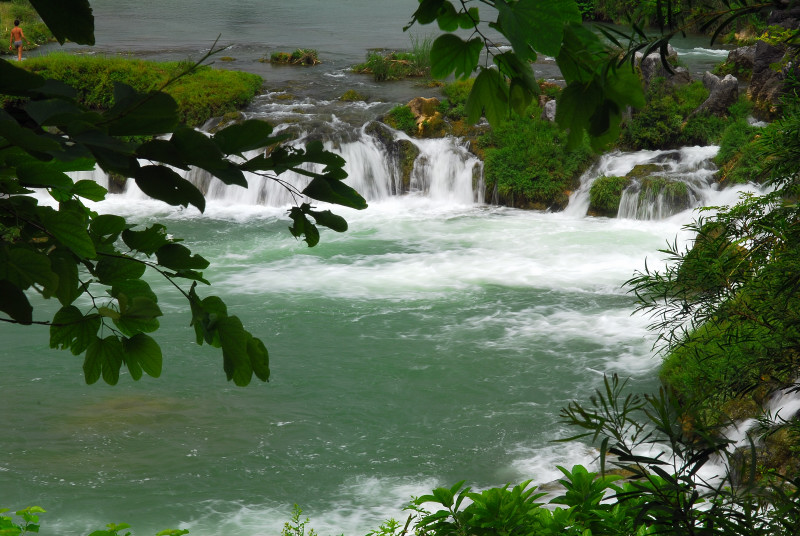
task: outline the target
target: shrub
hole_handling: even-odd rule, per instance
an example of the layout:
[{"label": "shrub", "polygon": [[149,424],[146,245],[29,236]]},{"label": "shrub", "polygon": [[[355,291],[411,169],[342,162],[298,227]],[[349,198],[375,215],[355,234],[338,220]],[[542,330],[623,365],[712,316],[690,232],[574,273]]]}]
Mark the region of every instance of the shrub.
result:
[{"label": "shrub", "polygon": [[524,117],[517,116],[480,137],[478,143],[485,151],[485,166],[484,171],[487,188],[495,188],[501,203],[519,207],[546,208],[563,208],[568,200],[568,191],[573,188],[580,174],[589,163],[592,154],[587,143],[569,152],[566,148],[566,136],[555,124],[539,119],[540,109],[533,105]]},{"label": "shrub", "polygon": [[611,217],[616,216],[618,212],[622,193],[630,183],[630,179],[625,177],[611,176],[604,176],[596,179],[592,184],[590,190],[590,210],[600,215]]},{"label": "shrub", "polygon": [[424,44],[417,45],[420,49],[410,52],[403,52],[379,50],[373,50],[368,53],[365,62],[352,67],[353,72],[364,74],[372,74],[376,82],[398,80],[413,77],[420,77],[427,76],[430,72],[430,63],[429,44],[427,50]]}]

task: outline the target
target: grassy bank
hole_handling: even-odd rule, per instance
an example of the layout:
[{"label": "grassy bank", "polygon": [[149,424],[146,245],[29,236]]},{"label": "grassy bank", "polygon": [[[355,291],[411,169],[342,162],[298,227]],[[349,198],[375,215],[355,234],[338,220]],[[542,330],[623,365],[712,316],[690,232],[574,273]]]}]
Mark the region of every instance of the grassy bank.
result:
[{"label": "grassy bank", "polygon": [[0,29],[2,29],[3,41],[3,46],[0,46],[0,53],[16,55],[16,50],[10,52],[6,45],[10,31],[13,27],[14,20],[20,20],[25,36],[32,44],[24,43],[23,50],[29,50],[38,45],[54,41],[53,35],[41,20],[36,12],[27,0],[14,0],[12,1],[0,1]]},{"label": "grassy bank", "polygon": [[[186,62],[156,62],[115,57],[77,56],[64,53],[55,53],[44,57],[27,59],[22,66],[26,69],[46,77],[64,82],[77,90],[79,100],[88,107],[100,110],[109,108],[113,103],[113,82],[122,82],[144,92],[161,88],[167,81],[179,75],[193,64]],[[257,75],[243,72],[214,69],[208,66],[201,66],[163,89],[174,98],[178,104],[180,119],[188,125],[198,126],[210,118],[220,116],[243,107],[254,97],[261,87],[262,79]]]}]

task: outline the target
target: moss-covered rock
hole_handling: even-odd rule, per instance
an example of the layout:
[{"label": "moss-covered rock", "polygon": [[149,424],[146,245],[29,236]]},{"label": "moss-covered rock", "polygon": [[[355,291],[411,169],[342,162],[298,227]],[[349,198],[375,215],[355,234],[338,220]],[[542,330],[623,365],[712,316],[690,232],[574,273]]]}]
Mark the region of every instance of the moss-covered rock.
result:
[{"label": "moss-covered rock", "polygon": [[590,199],[589,214],[598,216],[615,217],[618,212],[622,194],[626,187],[631,183],[631,179],[627,177],[609,176],[603,176],[595,180],[592,184],[590,190]]}]

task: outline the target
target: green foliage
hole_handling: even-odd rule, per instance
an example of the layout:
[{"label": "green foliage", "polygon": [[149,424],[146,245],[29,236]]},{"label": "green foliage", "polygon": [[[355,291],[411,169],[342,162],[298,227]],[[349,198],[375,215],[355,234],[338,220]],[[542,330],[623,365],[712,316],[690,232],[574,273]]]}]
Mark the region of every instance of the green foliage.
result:
[{"label": "green foliage", "polygon": [[286,522],[281,532],[281,536],[316,536],[317,534],[313,528],[310,528],[306,534],[306,526],[310,519],[301,520],[302,510],[296,503],[293,508],[290,521]]},{"label": "green foliage", "polygon": [[339,100],[346,102],[354,102],[365,101],[369,98],[355,90],[351,89],[346,91],[339,99]]},{"label": "green foliage", "polygon": [[[25,69],[49,79],[58,80],[77,90],[76,100],[92,110],[108,110],[114,103],[114,88],[116,83],[123,83],[143,93],[162,89],[177,102],[179,120],[190,125],[200,125],[209,119],[241,108],[259,91],[262,81],[257,75],[236,71],[217,70],[207,66],[201,66],[183,75],[186,65],[176,62],[157,63],[118,57],[110,58],[91,56],[76,56],[63,53],[55,53],[42,57],[29,59],[22,65]],[[172,79],[176,80],[165,86]]]},{"label": "green foliage", "polygon": [[592,184],[590,190],[590,210],[604,216],[613,217],[618,213],[622,193],[630,183],[630,179],[623,177],[610,176],[610,177],[603,176],[596,179]]},{"label": "green foliage", "polygon": [[[0,22],[4,31],[8,32],[12,26],[14,20],[20,20],[25,36],[33,45],[23,44],[23,50],[29,50],[38,45],[44,44],[55,40],[53,35],[42,21],[28,0],[14,0],[6,2],[0,2]],[[4,54],[16,55],[16,48],[12,53],[4,45],[0,50]]]},{"label": "green foliage", "polygon": [[[452,75],[461,80],[478,73],[465,106],[467,121],[476,122],[483,116],[494,126],[510,118],[512,110],[522,115],[539,91],[530,63],[541,53],[555,57],[568,86],[560,96],[557,120],[562,129],[569,130],[569,146],[574,149],[583,143],[585,133],[589,132],[593,148],[598,149],[614,141],[618,137],[621,112],[627,105],[640,106],[644,104],[638,80],[630,68],[618,66],[618,52],[605,45],[596,34],[580,26],[581,14],[576,3],[570,0],[561,0],[543,3],[530,0],[512,2],[489,0],[481,3],[480,9],[496,12],[496,18],[479,12],[479,8],[463,2],[457,7],[447,0],[422,0],[409,25],[437,23],[443,32],[453,32],[459,28],[476,31],[466,40],[453,33],[446,33],[436,38],[431,47],[431,75],[439,79]],[[500,51],[485,37],[484,24],[501,33],[513,47],[511,51]],[[495,67],[479,66],[482,50],[487,53]]]},{"label": "green foliage", "polygon": [[760,170],[762,166],[755,141],[757,135],[761,129],[750,125],[746,119],[738,119],[730,123],[723,132],[720,142],[720,149],[714,161],[720,169],[720,182],[728,184],[735,184],[761,181]]},{"label": "green foliage", "polygon": [[352,67],[353,72],[364,74],[372,74],[375,81],[379,82],[426,76],[430,74],[430,55],[423,52],[403,52],[378,50],[369,52],[365,62]]},{"label": "green foliage", "polygon": [[[136,381],[145,373],[157,377],[162,369],[162,351],[150,334],[158,330],[161,313],[157,296],[143,277],[147,271],[163,276],[187,299],[197,343],[221,348],[224,373],[237,385],[247,385],[254,376],[265,382],[269,377],[269,356],[264,343],[246,330],[237,316],[228,314],[226,305],[216,296],[200,297],[196,284],[208,284],[202,273],[209,263],[174,238],[158,223],[143,229],[116,215],[100,215],[85,206],[83,199],[102,201],[107,191],[91,181],[75,181],[66,173],[99,168],[133,180],[145,194],[169,204],[205,210],[205,199],[198,189],[174,170],[204,169],[228,185],[247,187],[244,171],[276,180],[279,174],[291,169],[312,179],[303,191],[292,190],[298,196],[359,209],[367,207],[363,197],[341,181],[347,177],[343,158],[324,150],[321,142],[310,142],[304,149],[283,145],[284,136],[274,136],[270,124],[255,119],[228,126],[209,137],[180,123],[178,102],[170,95],[153,89],[143,92],[114,79],[110,96],[100,109],[90,108],[76,98],[78,91],[67,85],[0,60],[0,95],[17,98],[0,111],[0,312],[0,321],[24,325],[41,324],[50,326],[50,346],[84,355],[83,369],[86,382],[116,384],[124,365]],[[347,227],[346,221],[328,211],[318,211],[308,202],[290,209],[291,233],[312,245],[318,242],[320,225],[342,233]],[[40,0],[36,4],[48,15],[75,19],[62,36],[80,42],[91,42],[82,10],[64,10],[60,1]],[[50,320],[38,320],[25,292],[60,301],[61,307]],[[199,67],[190,64],[185,72],[176,72],[159,87],[171,87],[176,79],[187,77]],[[142,83],[149,89],[156,83],[151,70],[142,69]],[[246,160],[242,155],[247,151],[270,146],[271,151]],[[40,195],[50,195],[56,202],[55,208],[38,203]],[[49,65],[74,65],[62,58]],[[125,64],[139,70],[143,63]],[[200,68],[200,74],[214,72]],[[76,75],[64,72],[68,80]]]},{"label": "green foliage", "polygon": [[[45,510],[37,506],[32,506],[15,512],[15,515],[22,518],[19,522],[9,515],[1,515],[9,510],[0,509],[0,536],[19,536],[29,533],[39,533],[40,529],[38,514],[45,513]],[[91,532],[88,536],[130,536],[131,532],[125,530],[130,528],[130,525],[126,523],[110,523],[106,525],[106,530],[99,530]],[[183,536],[190,531],[183,529],[167,529],[158,532],[155,536]]]},{"label": "green foliage", "polygon": [[392,127],[413,136],[417,131],[417,124],[413,113],[407,105],[395,106],[385,117],[385,122]]},{"label": "green foliage", "polygon": [[592,158],[588,143],[574,150],[568,150],[565,133],[555,125],[539,118],[540,113],[538,107],[533,107],[530,114],[499,125],[479,139],[478,145],[485,150],[485,179],[488,189],[496,188],[502,202],[512,206],[545,208],[566,206],[567,192],[573,188],[580,174]]}]

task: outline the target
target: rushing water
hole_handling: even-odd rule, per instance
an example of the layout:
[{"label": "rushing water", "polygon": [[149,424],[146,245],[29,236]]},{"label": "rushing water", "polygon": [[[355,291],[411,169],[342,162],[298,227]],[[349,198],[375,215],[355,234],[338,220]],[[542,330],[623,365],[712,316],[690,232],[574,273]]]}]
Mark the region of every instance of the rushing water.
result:
[{"label": "rushing water", "polygon": [[[604,372],[632,376],[635,388],[652,389],[656,364],[644,318],[631,315],[632,301],[622,285],[644,262],[659,263],[658,249],[676,236],[685,241],[681,226],[692,217],[688,211],[653,220],[586,218],[588,184],[596,177],[661,157],[644,153],[608,155],[586,178],[564,213],[554,214],[486,206],[474,186],[481,164],[455,139],[423,141],[413,175],[414,193],[401,197],[391,195],[397,172],[380,144],[361,129],[363,124],[413,95],[430,91],[406,84],[380,85],[346,71],[368,48],[409,46],[401,29],[417,2],[351,0],[338,2],[129,2],[96,0],[98,47],[71,47],[81,53],[129,52],[146,57],[179,59],[200,55],[220,31],[236,59],[231,66],[263,74],[269,88],[247,111],[248,116],[295,123],[330,140],[328,146],[346,156],[350,183],[369,199],[370,208],[360,212],[339,209],[351,224],[346,234],[324,232],[319,246],[310,250],[289,235],[285,194],[254,176],[248,189],[222,188],[197,173],[191,178],[209,192],[206,215],[149,201],[133,188],[96,206],[96,211],[122,213],[140,224],[161,221],[213,264],[206,274],[215,284],[201,292],[218,294],[272,352],[272,382],[238,389],[225,382],[219,351],[193,345],[185,303],[165,282],[153,277],[165,315],[158,337],[166,353],[163,378],[134,381],[124,375],[117,387],[83,385],[81,359],[49,348],[47,328],[0,325],[3,425],[0,441],[0,508],[40,504],[48,510],[43,530],[66,535],[84,534],[109,522],[130,522],[140,535],[179,524],[196,534],[277,535],[294,502],[301,505],[321,534],[362,535],[390,516],[400,517],[409,497],[464,478],[477,488],[529,479],[544,483],[559,476],[555,464],[591,463],[593,452],[582,445],[555,445],[549,441],[565,433],[558,421],[558,410],[572,399],[582,399],[601,383]],[[687,148],[670,160],[670,173],[692,183],[697,205],[735,201],[736,192],[717,192],[707,179],[713,148]],[[326,63],[319,69],[275,69],[256,60],[272,49],[319,48]],[[334,99],[347,87],[366,88],[374,97],[367,103],[342,103]],[[548,59],[536,65],[538,77],[553,72]],[[36,318],[44,319],[56,305],[43,303]]]}]

